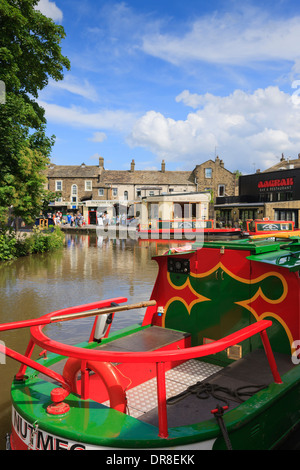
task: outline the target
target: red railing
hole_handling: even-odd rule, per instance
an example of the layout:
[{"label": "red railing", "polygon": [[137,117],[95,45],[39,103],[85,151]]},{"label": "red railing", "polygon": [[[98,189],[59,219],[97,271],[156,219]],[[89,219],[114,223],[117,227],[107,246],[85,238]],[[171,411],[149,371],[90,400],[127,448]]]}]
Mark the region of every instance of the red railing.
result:
[{"label": "red railing", "polygon": [[[22,363],[21,367],[16,377],[22,379],[28,366],[58,381],[65,390],[70,391],[70,385],[63,376],[38,363],[30,358],[35,344],[48,351],[64,356],[81,359],[81,361],[93,361],[119,363],[156,363],[159,431],[159,437],[168,438],[168,426],[166,401],[165,366],[166,362],[175,361],[185,361],[190,359],[203,357],[218,353],[259,333],[268,359],[275,383],[282,383],[266,331],[273,323],[269,320],[261,320],[236,332],[209,344],[178,350],[139,352],[128,352],[106,351],[87,349],[60,343],[49,338],[43,333],[42,328],[47,324],[65,317],[67,313],[79,313],[87,310],[87,305],[71,308],[66,309],[46,315],[40,319],[16,323],[14,327],[18,328],[17,323],[22,323],[22,327],[31,326],[31,338],[26,352],[24,356],[12,350],[0,345],[0,352],[4,352],[8,356]],[[100,308],[108,306],[113,302],[122,302],[127,300],[123,298],[119,298],[97,303],[89,304],[89,308]],[[0,325],[0,331],[11,329],[6,325]],[[88,381],[87,374],[84,375]]]}]

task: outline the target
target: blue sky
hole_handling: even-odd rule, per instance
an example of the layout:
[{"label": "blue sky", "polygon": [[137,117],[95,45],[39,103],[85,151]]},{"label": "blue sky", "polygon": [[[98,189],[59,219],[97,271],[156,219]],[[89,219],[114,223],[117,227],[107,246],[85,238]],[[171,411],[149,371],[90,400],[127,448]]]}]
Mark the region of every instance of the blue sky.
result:
[{"label": "blue sky", "polygon": [[62,52],[71,60],[71,70],[66,72],[62,82],[49,81],[48,86],[40,93],[39,102],[46,109],[47,133],[57,137],[52,153],[52,162],[58,164],[97,164],[99,155],[104,158],[106,169],[129,169],[131,160],[135,160],[137,169],[159,169],[163,158],[168,170],[191,170],[197,165],[217,155],[224,161],[226,168],[232,171],[239,170],[246,174],[265,169],[278,162],[282,154],[287,158],[296,158],[300,152],[300,4],[297,0],[254,1],[153,0],[103,1],[99,0],[41,0],[37,8],[65,28],[66,38],[62,43]]}]

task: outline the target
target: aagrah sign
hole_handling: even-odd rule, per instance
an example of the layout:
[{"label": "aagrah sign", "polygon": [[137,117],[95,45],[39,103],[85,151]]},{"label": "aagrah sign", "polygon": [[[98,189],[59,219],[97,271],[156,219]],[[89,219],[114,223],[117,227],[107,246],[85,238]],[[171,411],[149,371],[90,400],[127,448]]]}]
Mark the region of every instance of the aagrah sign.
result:
[{"label": "aagrah sign", "polygon": [[273,180],[259,181],[258,186],[259,190],[260,189],[270,188],[283,189],[287,187],[290,187],[294,185],[294,179],[291,177],[289,178],[275,179]]}]

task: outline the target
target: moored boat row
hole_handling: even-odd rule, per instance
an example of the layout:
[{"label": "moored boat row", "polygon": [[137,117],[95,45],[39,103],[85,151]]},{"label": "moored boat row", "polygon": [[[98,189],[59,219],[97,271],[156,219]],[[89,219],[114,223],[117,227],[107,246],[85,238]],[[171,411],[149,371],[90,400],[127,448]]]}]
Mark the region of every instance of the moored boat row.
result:
[{"label": "moored boat row", "polygon": [[175,238],[197,239],[211,237],[245,237],[262,234],[270,234],[280,232],[292,231],[295,229],[294,222],[290,221],[270,221],[269,219],[247,220],[239,227],[223,226],[216,226],[216,222],[212,220],[181,219],[164,220],[156,219],[149,222],[148,227],[138,225],[138,236],[142,239],[156,238],[169,239]]}]

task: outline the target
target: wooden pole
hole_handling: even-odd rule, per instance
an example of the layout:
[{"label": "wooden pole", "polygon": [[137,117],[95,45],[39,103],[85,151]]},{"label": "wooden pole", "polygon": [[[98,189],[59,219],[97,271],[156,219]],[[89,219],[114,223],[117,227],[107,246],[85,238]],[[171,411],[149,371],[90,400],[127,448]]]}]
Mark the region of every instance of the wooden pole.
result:
[{"label": "wooden pole", "polygon": [[25,320],[14,322],[0,324],[0,332],[15,329],[37,326],[47,325],[55,322],[64,321],[91,316],[97,315],[117,312],[127,310],[138,308],[142,308],[155,305],[157,301],[151,300],[153,301],[141,302],[142,303],[121,306],[109,307],[99,309],[76,313],[63,315],[44,318],[40,318],[29,320]]},{"label": "wooden pole", "polygon": [[156,300],[151,300],[153,301],[142,302],[135,304],[131,304],[119,306],[110,307],[82,312],[76,313],[57,316],[51,317],[50,320],[51,323],[56,322],[68,321],[69,320],[83,318],[91,316],[118,312],[123,311],[134,309],[142,308],[156,305]]}]

